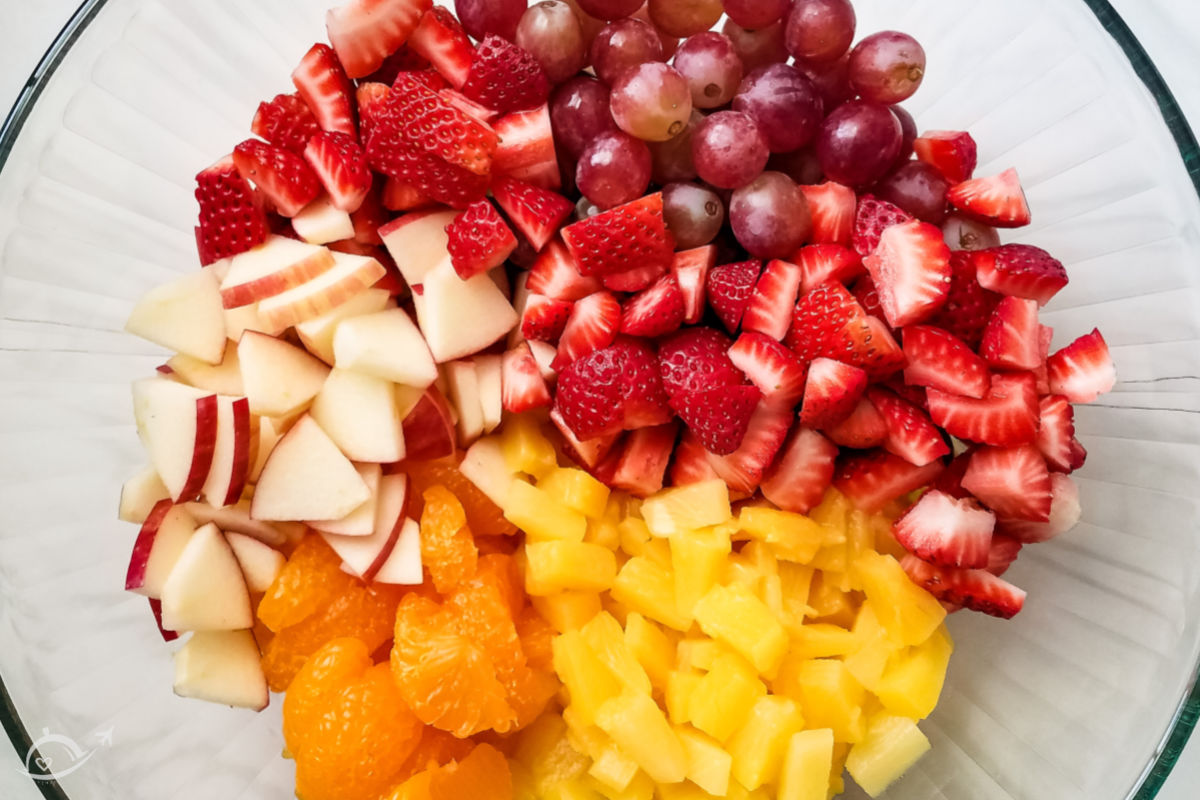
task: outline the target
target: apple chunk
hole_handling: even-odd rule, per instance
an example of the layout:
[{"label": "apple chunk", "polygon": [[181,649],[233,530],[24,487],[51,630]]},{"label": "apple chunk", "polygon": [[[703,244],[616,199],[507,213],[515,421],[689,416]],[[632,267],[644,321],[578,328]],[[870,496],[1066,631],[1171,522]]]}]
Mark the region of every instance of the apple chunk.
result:
[{"label": "apple chunk", "polygon": [[413,461],[433,460],[454,454],[456,447],[456,432],[454,415],[443,393],[435,386],[430,386],[404,418],[402,427],[405,439],[406,457]]},{"label": "apple chunk", "polygon": [[306,524],[319,531],[349,536],[368,536],[374,532],[377,512],[379,490],[382,473],[379,463],[355,464],[357,472],[367,486],[371,494],[369,499],[344,518],[336,520],[310,521]]},{"label": "apple chunk", "polygon": [[498,437],[491,436],[478,440],[467,450],[459,467],[461,473],[472,482],[490,499],[498,506],[504,507],[514,476],[509,467]]},{"label": "apple chunk", "polygon": [[245,486],[249,467],[253,428],[247,398],[218,395],[217,438],[210,470],[201,492],[208,503],[216,508],[238,502]]},{"label": "apple chunk", "polygon": [[222,395],[239,396],[244,394],[236,342],[227,341],[221,363],[214,365],[187,355],[177,354],[166,362],[176,379],[196,388]]},{"label": "apple chunk", "polygon": [[389,293],[383,288],[369,288],[326,314],[296,324],[295,330],[304,346],[311,353],[330,365],[334,364],[334,338],[337,327],[343,321],[349,318],[382,311],[392,305]]},{"label": "apple chunk", "polygon": [[400,532],[387,560],[374,575],[374,580],[379,583],[402,585],[419,585],[423,583],[423,566],[421,554],[420,527],[416,521],[407,517],[403,522]]},{"label": "apple chunk", "polygon": [[351,573],[365,580],[371,580],[388,558],[400,534],[403,521],[407,510],[409,485],[406,474],[399,473],[382,477],[379,484],[373,529],[369,536],[347,536],[320,531],[321,535],[342,560],[345,568]]},{"label": "apple chunk", "polygon": [[205,631],[195,633],[174,656],[175,677],[174,690],[178,696],[259,711],[266,708],[269,702],[269,692],[258,646],[251,631],[247,630]]},{"label": "apple chunk", "polygon": [[348,369],[334,368],[310,410],[311,415],[349,459],[360,462],[393,463],[402,460],[405,455],[404,438],[394,385],[390,381]]},{"label": "apple chunk", "polygon": [[478,376],[472,360],[450,362],[444,366],[444,373],[449,391],[450,399],[457,413],[457,431],[459,444],[464,447],[469,445],[482,434],[484,427],[484,420]]},{"label": "apple chunk", "polygon": [[221,284],[221,295],[225,308],[234,308],[255,303],[301,285],[323,274],[334,266],[334,258],[327,248],[272,234],[261,244],[232,258],[228,272]]},{"label": "apple chunk", "polygon": [[183,506],[198,524],[214,523],[221,531],[242,533],[257,539],[271,546],[282,545],[288,538],[277,526],[270,523],[252,519],[250,515],[251,499],[241,499],[235,504],[217,508],[203,502],[189,502]]},{"label": "apple chunk", "polygon": [[238,349],[244,387],[252,414],[268,416],[286,416],[306,406],[321,389],[330,369],[317,358],[283,340],[257,332],[247,331],[239,342]]},{"label": "apple chunk", "polygon": [[447,257],[425,276],[422,293],[413,295],[420,327],[435,361],[442,363],[474,354],[485,349],[506,335],[520,321],[515,310],[488,274],[479,274],[465,281],[460,279]]},{"label": "apple chunk", "polygon": [[247,584],[238,561],[224,534],[211,523],[196,530],[189,539],[162,588],[162,603],[163,625],[167,630],[180,631],[240,630],[252,628],[254,620]]},{"label": "apple chunk", "polygon": [[321,245],[354,237],[355,233],[353,223],[349,214],[333,205],[328,194],[324,194],[311,202],[291,219],[292,228],[300,238],[309,243]]},{"label": "apple chunk", "polygon": [[190,499],[198,494],[208,476],[216,443],[218,412],[217,396],[162,377],[155,377],[135,381],[132,390],[135,420],[138,432],[156,471],[173,500]]},{"label": "apple chunk", "polygon": [[475,356],[474,361],[485,433],[491,433],[501,424],[503,410],[503,379],[502,356],[493,354]]},{"label": "apple chunk", "polygon": [[281,552],[253,537],[238,533],[226,533],[226,537],[241,568],[249,590],[255,593],[263,593],[268,590],[282,569],[286,560]]},{"label": "apple chunk", "polygon": [[311,416],[305,415],[298,420],[273,449],[260,475],[251,506],[253,519],[272,521],[299,521],[315,519],[342,519],[370,498],[370,490],[353,465]]},{"label": "apple chunk", "polygon": [[437,379],[437,369],[429,349],[421,333],[403,309],[389,309],[377,313],[353,317],[342,322],[337,328],[334,338],[335,362],[338,367],[356,370],[401,384],[424,389]]},{"label": "apple chunk", "polygon": [[429,272],[448,256],[448,235],[445,228],[458,216],[459,212],[446,210],[433,210],[409,213],[381,226],[378,232],[405,280],[412,287],[420,286]]},{"label": "apple chunk", "polygon": [[386,274],[386,270],[375,258],[337,252],[332,252],[335,263],[332,268],[315,278],[287,291],[261,301],[258,306],[258,313],[266,324],[278,329],[283,329],[328,313],[370,287]]},{"label": "apple chunk", "polygon": [[125,325],[125,330],[159,345],[214,365],[221,361],[225,345],[225,317],[217,277],[210,268],[189,273],[166,284],[153,288],[135,305]]},{"label": "apple chunk", "polygon": [[122,486],[119,504],[118,518],[122,521],[140,524],[145,522],[154,506],[161,500],[169,498],[169,493],[153,468],[148,466],[127,480]]},{"label": "apple chunk", "polygon": [[168,498],[158,502],[147,517],[140,530],[134,545],[126,577],[125,589],[154,599],[161,596],[163,586],[196,528],[196,521],[183,506],[173,505]]}]

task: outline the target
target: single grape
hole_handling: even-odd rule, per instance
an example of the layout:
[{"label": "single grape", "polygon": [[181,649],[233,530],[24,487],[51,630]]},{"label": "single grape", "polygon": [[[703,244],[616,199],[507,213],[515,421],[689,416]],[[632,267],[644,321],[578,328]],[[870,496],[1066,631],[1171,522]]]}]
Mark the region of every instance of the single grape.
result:
[{"label": "single grape", "polygon": [[685,250],[703,246],[710,243],[720,231],[725,219],[725,205],[715,192],[693,183],[669,183],[663,187],[663,213],[667,227],[674,235],[677,250]]},{"label": "single grape", "polygon": [[759,68],[747,75],[739,87],[733,102],[734,110],[746,113],[754,119],[763,133],[772,152],[788,152],[804,146],[814,138],[823,118],[823,103],[816,89],[807,78],[793,67],[781,63]]},{"label": "single grape", "polygon": [[644,0],[577,0],[578,6],[588,14],[598,19],[609,21],[629,17],[643,4]]},{"label": "single grape", "polygon": [[692,141],[698,126],[706,117],[697,110],[693,109],[687,126],[676,136],[664,142],[648,142],[652,158],[652,182],[662,185],[674,182],[691,181],[697,177],[692,152]]},{"label": "single grape", "polygon": [[636,19],[626,18],[607,24],[598,34],[591,46],[591,62],[598,77],[611,87],[625,70],[643,63],[664,61],[661,42],[654,28],[648,23]]},{"label": "single grape", "polygon": [[527,0],[455,0],[456,14],[468,34],[478,40],[482,40],[489,34],[495,34],[510,41],[514,39],[519,22],[527,7]]},{"label": "single grape", "polygon": [[517,29],[515,39],[516,44],[530,52],[541,65],[549,80],[555,84],[562,83],[576,74],[586,65],[587,59],[582,30],[578,19],[569,6],[561,0],[542,0],[528,9],[522,17]]},{"label": "single grape", "polygon": [[709,30],[719,21],[724,12],[721,0],[648,0],[647,7],[650,18],[657,29],[671,36],[683,38]]},{"label": "single grape", "polygon": [[816,152],[814,147],[809,146],[787,153],[773,154],[766,165],[768,170],[784,173],[799,185],[814,185],[823,182],[824,178]]},{"label": "single grape", "polygon": [[744,28],[752,30],[764,28],[780,21],[788,11],[790,6],[790,0],[724,0],[725,11],[729,18]]},{"label": "single grape", "polygon": [[[680,42],[680,37],[671,36],[656,28],[663,50],[665,60],[669,60],[677,50]],[[654,23],[650,16],[647,4],[643,4],[631,17],[640,20],[654,27]]]},{"label": "single grape", "polygon": [[732,100],[742,78],[743,70],[741,61],[728,38],[721,34],[709,31],[689,37],[682,43],[673,60],[674,67],[689,82],[694,107],[708,109],[725,105]]},{"label": "single grape", "polygon": [[917,128],[914,118],[902,107],[897,105],[890,108],[900,123],[902,134],[900,150],[893,166],[898,166],[910,159],[913,154],[913,143],[917,136]]},{"label": "single grape", "polygon": [[687,124],[692,111],[691,94],[687,82],[677,71],[663,63],[649,62],[627,69],[617,80],[612,89],[610,104],[613,118],[621,129],[638,138],[648,141],[665,141],[679,134]]},{"label": "single grape", "polygon": [[571,8],[580,24],[585,47],[585,53],[589,53],[591,45],[596,36],[605,25],[605,21],[596,18],[584,11],[579,5],[578,0],[564,0]]},{"label": "single grape", "polygon": [[901,125],[888,106],[855,100],[839,106],[825,119],[817,136],[817,151],[822,170],[828,179],[849,186],[865,186],[881,178],[894,162],[901,145]]},{"label": "single grape", "polygon": [[853,40],[856,26],[856,16],[850,0],[795,0],[786,23],[786,42],[788,50],[797,58],[810,62],[826,62],[835,60],[847,52]]},{"label": "single grape", "polygon": [[947,214],[946,194],[950,184],[936,167],[916,160],[907,162],[887,176],[874,187],[873,194],[903,209],[918,219],[936,225],[941,225]]},{"label": "single grape", "polygon": [[753,256],[760,258],[790,258],[811,235],[812,227],[811,215],[806,198],[797,185],[788,177],[780,173],[768,171],[761,174],[752,182],[736,190],[730,203],[729,214],[733,232],[739,243]]},{"label": "single grape", "polygon": [[699,125],[692,142],[693,159],[700,178],[718,188],[735,189],[748,183],[761,173],[769,157],[767,141],[755,121],[748,115],[735,111],[721,111],[709,116]]},{"label": "single grape", "polygon": [[922,83],[927,59],[923,48],[912,36],[896,31],[884,31],[867,36],[855,46],[850,55],[849,68],[850,85],[864,100],[887,104],[898,103],[912,96]]},{"label": "single grape", "polygon": [[730,19],[725,22],[722,31],[731,41],[743,64],[744,69],[748,71],[767,65],[786,61],[789,55],[784,38],[784,22],[779,22],[758,30],[750,30],[743,28]]},{"label": "single grape", "polygon": [[600,208],[606,209],[632,201],[645,194],[651,178],[651,154],[645,143],[621,131],[612,131],[601,135],[591,142],[581,155],[576,170],[576,183],[580,192]]},{"label": "single grape", "polygon": [[798,61],[795,66],[813,85],[821,96],[826,109],[834,108],[854,98],[854,93],[849,83],[848,76],[849,55],[845,54],[836,61],[814,64]]},{"label": "single grape", "polygon": [[604,132],[617,129],[610,111],[610,91],[603,83],[587,75],[581,75],[569,80],[554,91],[550,103],[550,112],[553,137],[560,150],[572,160],[577,159],[589,143],[597,136]]},{"label": "single grape", "polygon": [[529,269],[535,264],[538,257],[538,252],[528,240],[523,236],[517,235],[517,247],[509,257],[509,260],[518,267],[522,269]]},{"label": "single grape", "polygon": [[997,231],[993,228],[984,224],[956,214],[949,214],[942,225],[944,239],[948,247],[952,250],[960,250],[971,251],[1000,246],[1001,242]]}]

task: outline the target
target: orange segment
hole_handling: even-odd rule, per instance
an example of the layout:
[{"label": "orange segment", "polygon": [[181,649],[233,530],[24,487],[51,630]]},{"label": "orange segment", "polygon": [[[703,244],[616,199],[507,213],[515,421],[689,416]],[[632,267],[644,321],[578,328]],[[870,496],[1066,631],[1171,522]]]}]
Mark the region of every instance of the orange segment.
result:
[{"label": "orange segment", "polygon": [[506,600],[510,614],[514,619],[519,615],[526,600],[522,579],[516,561],[510,556],[499,554],[489,554],[480,556],[477,567],[476,578],[494,586]]},{"label": "orange segment", "polygon": [[[422,496],[427,489],[435,485],[445,486],[460,500],[471,528],[477,535],[486,536],[500,535],[511,536],[517,532],[517,527],[504,518],[502,510],[479,490],[477,486],[459,471],[456,459],[446,458],[440,460],[414,463],[406,466],[412,486],[414,500]],[[413,509],[412,513],[416,514],[419,509]]]},{"label": "orange segment", "polygon": [[528,665],[537,669],[553,671],[553,656],[552,643],[557,631],[533,607],[527,607],[521,611],[516,620],[516,627]]},{"label": "orange segment", "polygon": [[464,582],[445,599],[445,609],[452,614],[460,633],[485,651],[496,670],[497,677],[504,683],[520,668],[525,666],[525,659],[507,600],[495,584],[481,575]]},{"label": "orange segment", "polygon": [[399,781],[405,781],[417,774],[451,762],[464,759],[475,746],[472,740],[459,738],[449,733],[430,726],[425,726],[422,730],[419,743],[409,757],[398,777]]},{"label": "orange segment", "polygon": [[354,584],[356,580],[340,570],[341,560],[319,535],[311,533],[303,538],[259,604],[257,617],[271,630],[277,632],[288,626],[299,623],[325,606],[336,596]]},{"label": "orange segment", "polygon": [[438,592],[447,592],[475,573],[478,556],[471,530],[467,525],[463,507],[455,495],[442,485],[435,485],[423,491],[424,505],[420,520],[421,552],[423,562],[428,569]]},{"label": "orange segment", "polygon": [[480,744],[461,762],[448,765],[437,770],[430,785],[430,800],[512,800],[513,794],[512,779],[507,760],[497,749],[487,744]]}]

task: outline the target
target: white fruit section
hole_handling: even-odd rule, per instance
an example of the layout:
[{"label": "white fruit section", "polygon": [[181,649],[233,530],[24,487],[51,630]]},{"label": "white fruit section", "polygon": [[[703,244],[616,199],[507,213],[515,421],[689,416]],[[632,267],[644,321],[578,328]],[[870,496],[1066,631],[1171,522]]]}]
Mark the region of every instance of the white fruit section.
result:
[{"label": "white fruit section", "polygon": [[405,280],[411,286],[420,286],[424,281],[426,275],[448,255],[448,235],[445,228],[460,214],[455,211],[426,211],[407,214],[379,228],[379,234]]},{"label": "white fruit section", "polygon": [[261,245],[231,258],[229,270],[221,285],[221,295],[225,308],[234,308],[255,303],[301,285],[323,274],[334,266],[333,256],[326,248],[302,242],[283,236],[271,235]]},{"label": "white fruit section", "polygon": [[444,372],[449,390],[450,400],[457,412],[457,428],[459,445],[466,447],[483,433],[484,420],[477,373],[473,361],[456,361],[444,365]]},{"label": "white fruit section", "polygon": [[262,593],[268,590],[285,564],[285,558],[281,552],[253,537],[244,534],[227,532],[226,537],[242,570],[247,586],[251,592]]},{"label": "white fruit section", "polygon": [[328,313],[371,286],[386,274],[384,267],[374,258],[334,252],[334,266],[316,278],[283,293],[261,301],[258,306],[258,313],[265,323],[279,330]]},{"label": "white fruit section", "polygon": [[198,699],[229,706],[260,710],[265,709],[269,702],[268,685],[262,668],[258,646],[251,632],[247,630],[211,631],[195,633],[174,657],[175,676],[174,691],[178,696]]},{"label": "white fruit section", "polygon": [[243,336],[238,347],[244,387],[252,413],[267,416],[286,416],[305,407],[320,390],[330,369],[326,365],[303,350],[275,337],[248,331]]},{"label": "white fruit section", "polygon": [[212,364],[220,363],[225,345],[225,318],[217,278],[211,269],[190,272],[167,284],[153,288],[142,297],[132,311],[125,325],[125,330],[159,345]]},{"label": "white fruit section", "polygon": [[217,433],[217,405],[216,396],[170,380],[155,377],[135,381],[132,392],[136,427],[154,468],[173,499],[188,498],[198,493],[208,475]]},{"label": "white fruit section", "polygon": [[421,333],[405,311],[397,308],[344,320],[337,328],[334,338],[335,365],[342,368],[352,369],[405,385],[421,388],[427,387],[437,379],[437,370],[429,349]]},{"label": "white fruit section", "polygon": [[320,532],[326,541],[343,561],[345,568],[353,574],[369,581],[387,560],[400,534],[408,502],[408,480],[404,474],[383,476],[380,482],[373,531],[367,537],[349,536]]},{"label": "white fruit section", "polygon": [[140,530],[134,546],[126,578],[126,589],[151,598],[161,598],[164,585],[196,528],[197,522],[183,507],[171,505],[168,499],[155,506]]},{"label": "white fruit section", "polygon": [[370,535],[374,533],[380,483],[383,475],[379,464],[356,464],[355,468],[371,493],[369,499],[345,517],[337,520],[309,521],[308,525],[320,531],[353,537]]},{"label": "white fruit section", "polygon": [[163,628],[175,631],[238,630],[252,628],[254,621],[248,589],[241,567],[224,534],[214,524],[207,524],[193,533],[163,586],[162,599]]},{"label": "white fruit section", "polygon": [[304,241],[313,244],[324,244],[354,237],[353,223],[349,214],[333,205],[328,195],[321,195],[298,213],[291,219],[292,228]]},{"label": "white fruit section", "polygon": [[304,415],[275,446],[264,467],[256,488],[251,508],[252,517],[259,520],[276,521],[300,521],[312,519],[341,519],[368,500],[371,493],[353,465],[341,452],[330,438],[310,416]]},{"label": "white fruit section", "polygon": [[487,274],[479,274],[463,282],[456,273],[447,257],[425,276],[422,293],[413,295],[421,330],[436,361],[442,363],[474,354],[486,348],[507,334],[518,323],[518,316],[508,300]]},{"label": "white fruit section", "polygon": [[122,486],[119,504],[118,518],[123,521],[138,524],[144,523],[150,512],[158,501],[168,498],[169,494],[153,467],[148,466],[140,472],[128,479]]},{"label": "white fruit section", "polygon": [[244,393],[236,342],[227,341],[221,363],[214,365],[188,355],[176,354],[165,363],[172,371],[176,379],[202,390],[225,395],[238,396]]},{"label": "white fruit section", "polygon": [[294,329],[307,350],[331,366],[334,362],[334,351],[333,346],[334,336],[339,323],[348,318],[379,312],[392,305],[387,290],[372,288],[362,292],[330,312],[297,324]]}]

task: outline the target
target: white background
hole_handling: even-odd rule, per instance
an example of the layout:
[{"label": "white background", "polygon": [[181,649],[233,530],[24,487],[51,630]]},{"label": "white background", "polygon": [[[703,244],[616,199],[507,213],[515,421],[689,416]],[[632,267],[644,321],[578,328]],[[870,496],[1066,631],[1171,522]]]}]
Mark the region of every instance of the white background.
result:
[{"label": "white background", "polygon": [[[1200,7],[1187,0],[1111,0],[1137,35],[1164,76],[1194,128],[1200,130],[1200,36]],[[0,113],[6,113],[42,54],[75,9],[77,0],[1,0],[3,24],[0,28]],[[1194,736],[1158,800],[1195,800],[1200,794],[1200,737]],[[0,740],[0,800],[38,800],[42,796],[17,771],[22,761]]]}]

